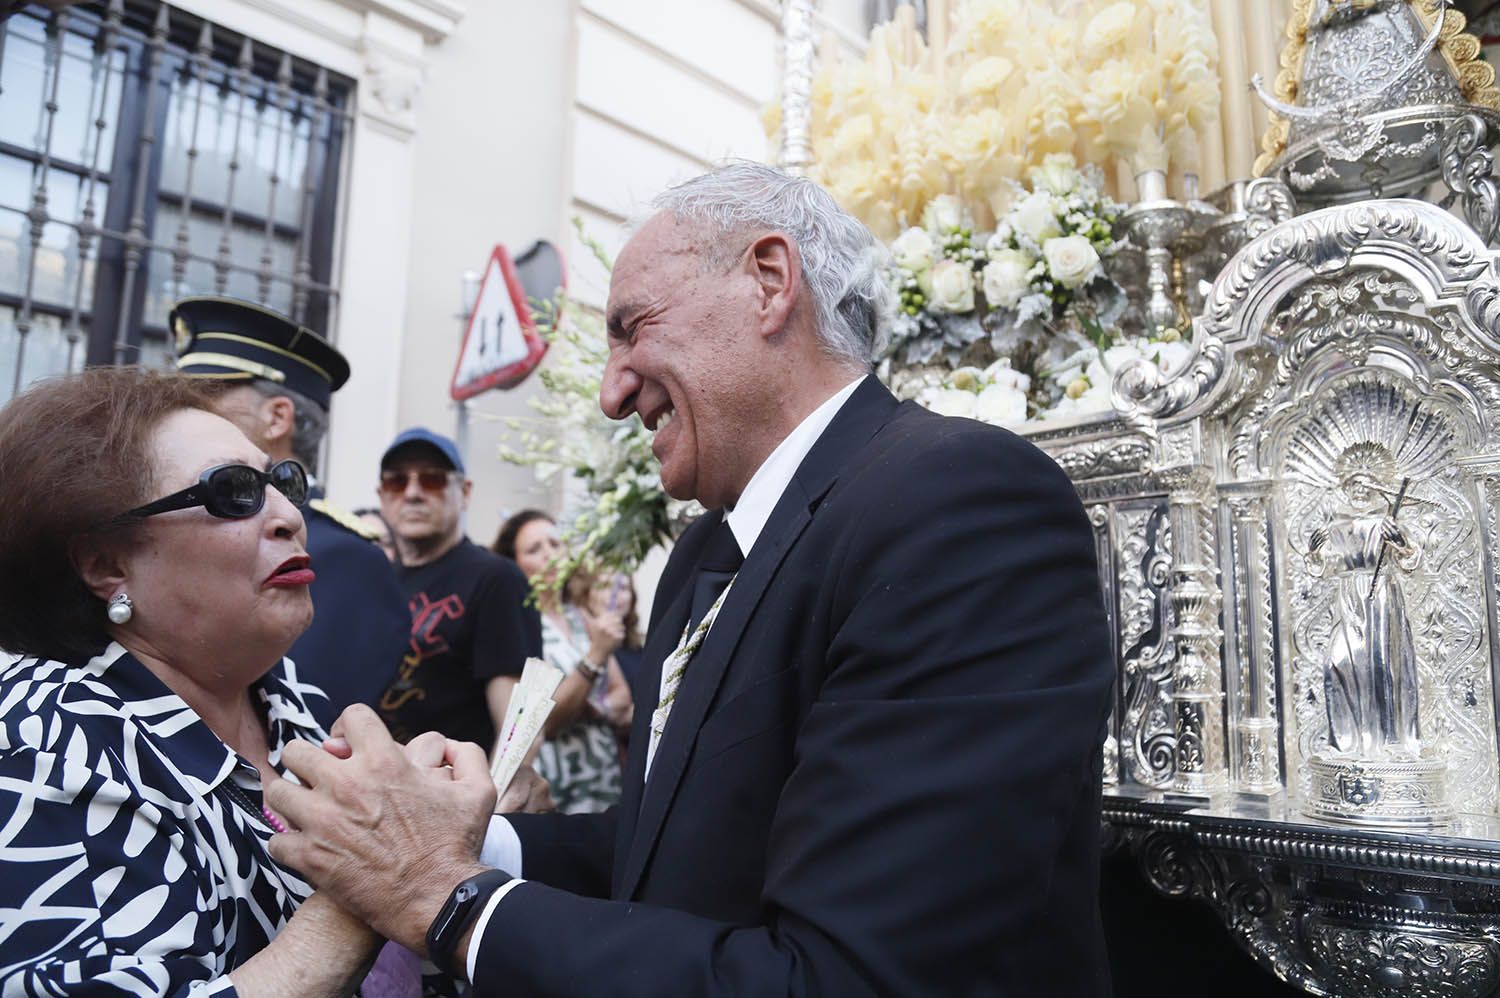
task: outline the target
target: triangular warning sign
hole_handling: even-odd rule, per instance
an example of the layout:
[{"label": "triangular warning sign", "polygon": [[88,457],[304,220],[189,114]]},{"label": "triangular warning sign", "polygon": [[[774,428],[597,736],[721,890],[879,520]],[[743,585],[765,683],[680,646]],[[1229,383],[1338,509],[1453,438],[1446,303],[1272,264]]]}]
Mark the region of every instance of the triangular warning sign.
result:
[{"label": "triangular warning sign", "polygon": [[496,245],[488,261],[474,309],[470,317],[450,388],[453,400],[464,400],[492,388],[510,388],[520,383],[538,366],[548,347],[537,332],[526,294],[504,245]]}]

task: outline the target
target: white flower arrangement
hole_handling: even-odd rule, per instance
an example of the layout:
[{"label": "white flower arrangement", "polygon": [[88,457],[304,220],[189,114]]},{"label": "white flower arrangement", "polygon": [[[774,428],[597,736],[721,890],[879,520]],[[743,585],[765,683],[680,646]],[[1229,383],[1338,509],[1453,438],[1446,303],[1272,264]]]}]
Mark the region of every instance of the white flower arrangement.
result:
[{"label": "white flower arrangement", "polygon": [[1121,207],[1105,195],[1097,169],[1080,168],[1068,154],[1052,154],[1030,173],[1031,188],[1016,187],[994,233],[980,237],[957,199],[943,196],[930,202],[922,226],[908,228],[893,242],[891,278],[901,300],[882,371],[897,393],[941,413],[971,417],[1006,427],[1110,409],[1112,375],[1129,359],[1146,358],[1171,373],[1184,364],[1191,348],[1174,328],[1152,337],[1127,337],[1117,331],[1127,300],[1104,267],[1117,248],[1112,229]]},{"label": "white flower arrangement", "polygon": [[[929,50],[910,13],[873,29],[862,59],[824,59],[812,84],[809,132],[815,157],[810,174],[882,239],[893,240],[905,225],[923,219],[925,206],[944,194],[958,193],[982,229],[989,229],[1008,209],[1005,180],[1018,181],[1053,153],[1067,152],[1110,169],[1125,161],[1134,173],[1148,168],[1200,173],[1200,141],[1215,132],[1220,109],[1219,48],[1206,0],[955,0],[953,29],[945,46]],[[767,107],[766,134],[775,137],[781,125],[779,101]]]},{"label": "white flower arrangement", "polygon": [[[532,399],[533,419],[507,421],[518,446],[502,448],[502,460],[531,467],[542,481],[570,474],[581,489],[559,520],[564,549],[554,580],[560,585],[577,569],[633,572],[652,548],[673,538],[702,510],[697,504],[669,498],[660,484],[658,464],[651,450],[651,436],[639,419],[611,420],[599,409],[598,398],[608,351],[602,316],[562,294],[553,302],[540,303],[537,321],[539,332],[550,344],[547,361],[537,374],[546,391]],[[577,218],[573,221],[583,241],[608,270],[612,263],[599,244],[588,237]]]},{"label": "white flower arrangement", "polygon": [[1094,343],[1079,350],[1048,371],[1042,389],[1045,401],[1037,416],[1041,420],[1072,417],[1110,410],[1113,377],[1120,368],[1132,360],[1143,359],[1153,362],[1168,375],[1175,374],[1186,365],[1191,355],[1191,348],[1176,328],[1167,328],[1156,337],[1122,337],[1101,349]]},{"label": "white flower arrangement", "polygon": [[935,383],[923,388],[917,396],[917,401],[925,407],[941,414],[974,418],[989,424],[1015,428],[1027,421],[1031,378],[1025,374],[1011,369],[1007,358],[1002,358],[982,370],[971,366],[961,367]]},{"label": "white flower arrangement", "polygon": [[1048,352],[1037,348],[1074,327],[1084,327],[1089,337],[1064,346],[1077,346],[1099,338],[1101,328],[1116,319],[1125,302],[1122,291],[1104,274],[1103,263],[1115,250],[1113,226],[1121,208],[1103,193],[1101,175],[1092,167],[1080,169],[1069,154],[1051,154],[1031,173],[1032,190],[1013,185],[1011,204],[980,249],[971,219],[955,196],[945,195],[929,201],[922,226],[909,227],[892,243],[892,280],[902,303],[887,351],[897,364],[916,365],[937,362],[956,368],[972,359],[977,346],[987,343],[994,356],[1010,356],[1023,340],[1033,344],[1028,354]]}]

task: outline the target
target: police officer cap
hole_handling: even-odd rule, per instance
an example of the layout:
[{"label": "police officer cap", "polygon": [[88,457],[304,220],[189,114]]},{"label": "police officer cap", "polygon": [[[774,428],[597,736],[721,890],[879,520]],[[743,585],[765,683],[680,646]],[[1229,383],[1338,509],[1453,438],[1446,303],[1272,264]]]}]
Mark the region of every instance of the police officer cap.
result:
[{"label": "police officer cap", "polygon": [[348,362],[334,346],[311,330],[262,305],[222,296],[193,296],[177,301],[168,320],[176,340],[179,371],[187,376],[227,380],[259,378],[292,389],[328,410],[332,392],[347,382],[350,372]]}]

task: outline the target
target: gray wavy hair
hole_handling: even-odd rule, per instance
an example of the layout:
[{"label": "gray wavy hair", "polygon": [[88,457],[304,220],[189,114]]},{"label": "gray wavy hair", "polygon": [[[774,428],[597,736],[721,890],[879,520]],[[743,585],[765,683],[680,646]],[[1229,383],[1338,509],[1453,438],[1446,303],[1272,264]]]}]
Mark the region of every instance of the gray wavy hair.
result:
[{"label": "gray wavy hair", "polygon": [[830,195],[813,182],[768,165],[741,161],[733,162],[671,188],[652,200],[653,213],[665,212],[698,228],[705,269],[728,266],[743,248],[734,237],[760,230],[780,230],[795,239],[801,254],[803,279],[816,307],[818,338],[828,355],[868,370],[888,337],[895,299],[883,276],[888,258],[887,250],[862,223],[840,208]]}]

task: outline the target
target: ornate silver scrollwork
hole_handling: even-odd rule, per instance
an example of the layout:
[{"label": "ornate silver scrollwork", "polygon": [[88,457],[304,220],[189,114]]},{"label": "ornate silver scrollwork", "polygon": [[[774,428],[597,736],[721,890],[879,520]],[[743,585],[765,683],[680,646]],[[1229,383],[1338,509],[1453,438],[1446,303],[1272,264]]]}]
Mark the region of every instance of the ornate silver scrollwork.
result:
[{"label": "ornate silver scrollwork", "polygon": [[1285,824],[1277,814],[1269,818],[1221,817],[1114,795],[1105,801],[1105,819],[1116,831],[1116,847],[1131,850],[1149,882],[1164,894],[1197,899],[1213,909],[1236,941],[1272,975],[1312,993],[1352,998],[1476,998],[1495,994],[1500,981],[1500,850],[1431,841],[1398,841],[1376,834]]},{"label": "ornate silver scrollwork", "polygon": [[[1463,115],[1449,124],[1443,136],[1441,161],[1444,181],[1454,196],[1462,198],[1465,217],[1485,243],[1493,243],[1500,232],[1500,185],[1493,176],[1493,156],[1490,150],[1489,128],[1484,119],[1473,113]],[[1444,207],[1451,201],[1451,197],[1444,200]]]},{"label": "ornate silver scrollwork", "polygon": [[1245,224],[1245,236],[1249,239],[1256,238],[1273,227],[1289,220],[1295,215],[1295,202],[1290,187],[1274,178],[1258,178],[1250,183],[1245,192],[1245,208],[1247,216]]},{"label": "ornate silver scrollwork", "polygon": [[1201,898],[1216,909],[1231,932],[1272,974],[1315,993],[1361,996],[1494,994],[1500,990],[1500,381],[1500,262],[1470,226],[1432,204],[1375,200],[1292,216],[1286,189],[1259,187],[1268,221],[1218,274],[1195,321],[1195,356],[1170,378],[1150,365],[1123,368],[1113,388],[1126,414],[1115,420],[1043,429],[1032,436],[1066,467],[1093,512],[1119,655],[1118,782],[1106,790],[1105,817],[1160,891]]}]

